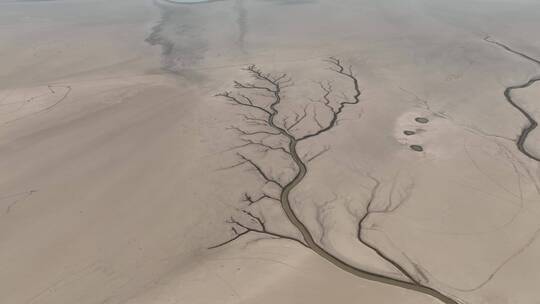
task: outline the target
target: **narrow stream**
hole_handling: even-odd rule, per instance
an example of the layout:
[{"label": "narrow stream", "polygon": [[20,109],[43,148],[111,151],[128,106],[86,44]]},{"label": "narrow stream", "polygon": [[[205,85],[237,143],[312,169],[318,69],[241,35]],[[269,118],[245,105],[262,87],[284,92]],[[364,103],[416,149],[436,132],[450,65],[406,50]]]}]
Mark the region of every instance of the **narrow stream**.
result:
[{"label": "narrow stream", "polygon": [[[516,141],[517,148],[525,155],[531,159],[540,162],[540,156],[536,156],[531,153],[526,149],[525,144],[527,138],[532,131],[538,126],[538,122],[532,117],[532,115],[514,101],[512,97],[512,92],[515,90],[527,88],[531,86],[540,80],[540,76],[537,76],[530,79],[526,82],[522,84],[510,86],[505,89],[504,95],[509,104],[518,110],[528,121],[528,125],[523,128],[519,136]],[[504,44],[494,40],[491,40],[489,36],[484,38],[485,41],[499,46],[505,50],[509,52],[519,56],[529,61],[540,65],[540,60],[534,58],[521,52],[515,50]]]}]

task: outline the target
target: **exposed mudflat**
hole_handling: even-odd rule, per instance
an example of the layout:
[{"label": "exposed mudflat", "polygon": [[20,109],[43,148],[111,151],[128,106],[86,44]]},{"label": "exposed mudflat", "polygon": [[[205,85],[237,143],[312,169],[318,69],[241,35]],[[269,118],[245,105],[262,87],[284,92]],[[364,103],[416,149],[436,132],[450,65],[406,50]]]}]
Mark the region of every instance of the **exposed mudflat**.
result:
[{"label": "exposed mudflat", "polygon": [[539,298],[540,270],[540,129],[540,41],[536,39],[540,21],[539,1],[317,0],[230,0],[216,1],[136,0],[0,1],[0,303],[51,304],[140,304],[357,303],[536,304]]}]

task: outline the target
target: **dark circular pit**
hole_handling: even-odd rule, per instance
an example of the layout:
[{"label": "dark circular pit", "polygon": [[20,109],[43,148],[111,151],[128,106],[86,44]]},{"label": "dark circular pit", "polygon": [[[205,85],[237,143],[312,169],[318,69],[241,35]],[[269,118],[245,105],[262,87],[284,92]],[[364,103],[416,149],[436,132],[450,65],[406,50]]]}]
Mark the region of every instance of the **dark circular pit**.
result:
[{"label": "dark circular pit", "polygon": [[423,147],[419,145],[410,145],[410,147],[413,151],[420,152],[424,151]]},{"label": "dark circular pit", "polygon": [[407,130],[403,131],[404,134],[408,136],[415,135],[416,133],[415,131]]},{"label": "dark circular pit", "polygon": [[416,120],[415,121],[419,123],[425,124],[429,122],[429,119],[428,119],[424,117],[418,117],[414,119]]}]

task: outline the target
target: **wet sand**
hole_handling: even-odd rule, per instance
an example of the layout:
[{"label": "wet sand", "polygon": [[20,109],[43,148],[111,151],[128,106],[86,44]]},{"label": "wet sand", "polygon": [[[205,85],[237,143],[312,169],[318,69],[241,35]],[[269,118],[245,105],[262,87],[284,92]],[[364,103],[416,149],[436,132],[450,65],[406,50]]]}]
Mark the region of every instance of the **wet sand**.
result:
[{"label": "wet sand", "polygon": [[[169,1],[0,1],[0,185],[0,303],[156,304],[175,303],[205,304],[222,303],[449,303],[532,304],[537,300],[540,269],[535,261],[540,249],[540,173],[537,135],[540,43],[534,39],[540,12],[536,1],[324,1],[263,1],[227,0],[185,5]],[[510,26],[503,20],[521,20]]]}]

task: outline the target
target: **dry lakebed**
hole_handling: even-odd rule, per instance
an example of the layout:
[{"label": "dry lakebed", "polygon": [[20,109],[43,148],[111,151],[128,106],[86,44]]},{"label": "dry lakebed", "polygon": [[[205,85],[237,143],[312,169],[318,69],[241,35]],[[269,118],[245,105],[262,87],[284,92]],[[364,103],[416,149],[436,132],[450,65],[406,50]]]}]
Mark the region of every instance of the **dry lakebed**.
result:
[{"label": "dry lakebed", "polygon": [[220,0],[208,1],[150,0],[0,0],[0,303],[13,304],[388,304],[540,304],[540,55],[540,0]]}]

